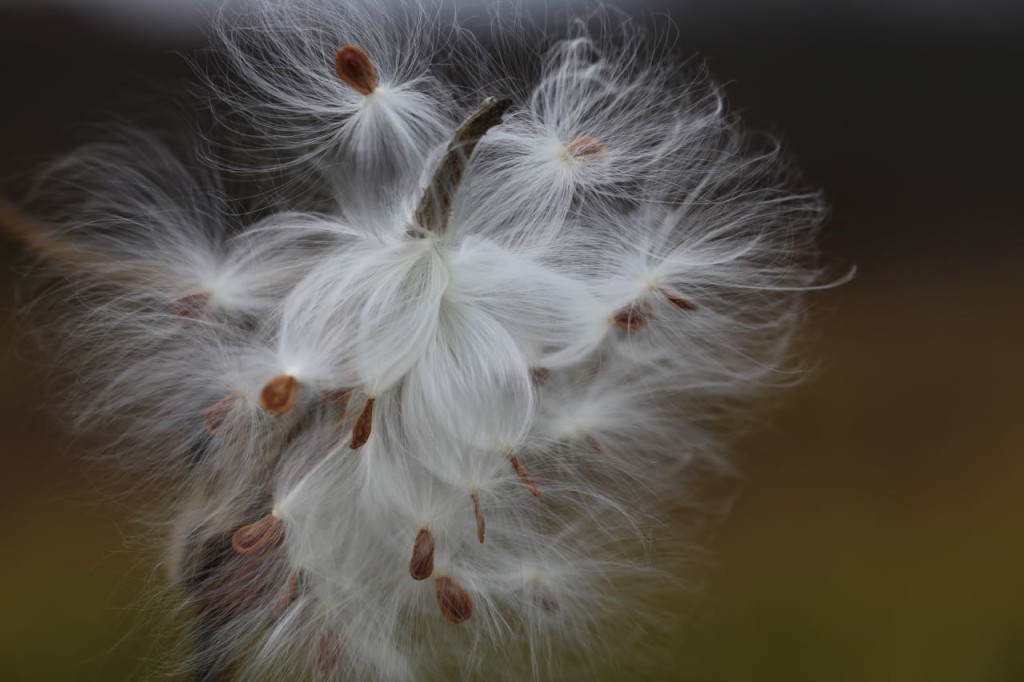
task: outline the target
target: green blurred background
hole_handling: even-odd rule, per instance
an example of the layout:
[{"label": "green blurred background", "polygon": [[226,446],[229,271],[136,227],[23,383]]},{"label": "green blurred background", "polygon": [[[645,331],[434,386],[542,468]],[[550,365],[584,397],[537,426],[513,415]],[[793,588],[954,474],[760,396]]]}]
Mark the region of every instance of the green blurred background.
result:
[{"label": "green blurred background", "polygon": [[[834,214],[822,243],[838,267],[858,266],[853,283],[813,296],[813,334],[802,350],[819,368],[797,389],[768,398],[776,403],[734,450],[744,480],[733,509],[712,540],[714,555],[700,598],[679,606],[686,619],[671,632],[672,659],[629,679],[743,682],[1011,682],[1024,680],[1024,223],[1024,93],[1024,12],[1013,3],[732,2],[646,3],[645,10],[669,9],[680,26],[679,51],[703,55],[748,123],[780,133],[830,199]],[[130,500],[113,500],[99,491],[115,473],[82,462],[53,412],[45,360],[15,327],[15,249],[0,241],[0,520],[0,680],[128,680],[153,674],[165,641],[141,598],[153,569],[140,560]],[[0,189],[18,198],[34,166],[91,135],[83,126],[101,119],[103,110],[122,111],[118,94],[186,80],[187,68],[169,51],[202,45],[197,18],[170,21],[167,2],[159,12],[136,1],[129,12],[112,1],[58,10],[38,2],[0,5]]]}]

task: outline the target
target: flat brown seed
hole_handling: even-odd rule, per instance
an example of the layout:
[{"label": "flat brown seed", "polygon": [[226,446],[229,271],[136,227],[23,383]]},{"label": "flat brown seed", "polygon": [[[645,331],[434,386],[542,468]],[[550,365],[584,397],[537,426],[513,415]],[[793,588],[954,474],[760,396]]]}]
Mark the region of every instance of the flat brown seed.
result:
[{"label": "flat brown seed", "polygon": [[271,513],[252,523],[238,528],[232,536],[231,545],[236,553],[244,555],[252,554],[256,552],[275,549],[283,542],[285,530],[283,522]]},{"label": "flat brown seed", "polygon": [[571,141],[566,147],[566,153],[572,158],[580,162],[591,162],[601,160],[605,155],[607,151],[607,146],[599,140],[589,135],[582,135]]},{"label": "flat brown seed", "polygon": [[699,309],[699,307],[694,301],[672,291],[664,289],[659,289],[660,293],[671,303],[679,309],[683,311],[695,311]]},{"label": "flat brown seed", "polygon": [[323,390],[322,395],[324,402],[330,405],[340,407],[342,412],[345,410],[353,393],[353,389],[343,389]]},{"label": "flat brown seed", "polygon": [[260,404],[262,408],[271,414],[279,416],[287,413],[294,407],[298,392],[298,381],[294,376],[282,374],[275,377],[268,382],[263,388],[260,395]]},{"label": "flat brown seed", "polygon": [[279,620],[284,614],[295,600],[298,594],[299,580],[299,571],[293,571],[290,575],[286,583],[281,590],[272,608],[272,616],[274,621]]},{"label": "flat brown seed", "polygon": [[547,584],[540,580],[535,580],[533,584],[533,600],[535,605],[546,613],[556,613],[559,609],[559,602],[552,588]]},{"label": "flat brown seed", "polygon": [[372,422],[373,410],[375,399],[371,397],[367,399],[366,403],[361,413],[357,419],[353,427],[350,446],[351,449],[357,449],[363,446],[369,440],[372,429]]},{"label": "flat brown seed", "polygon": [[467,591],[452,578],[447,576],[441,576],[435,580],[435,593],[442,614],[450,623],[461,624],[471,617],[473,609],[473,600]]},{"label": "flat brown seed", "polygon": [[622,331],[636,331],[643,328],[648,322],[651,313],[650,306],[645,303],[635,302],[614,313],[612,321],[616,328]]},{"label": "flat brown seed", "polygon": [[432,533],[429,529],[423,528],[418,533],[415,539],[409,567],[411,577],[415,580],[420,581],[428,578],[432,575],[434,568],[434,559],[435,541]]},{"label": "flat brown seed", "polygon": [[321,636],[316,648],[314,662],[314,672],[319,677],[331,677],[336,670],[341,660],[343,652],[343,646],[341,641],[332,633],[326,633]]},{"label": "flat brown seed", "polygon": [[477,529],[477,537],[479,542],[483,543],[485,539],[485,523],[484,516],[478,493],[472,493],[471,498],[473,502]]},{"label": "flat brown seed", "polygon": [[525,469],[518,457],[514,455],[509,455],[509,459],[517,475],[524,486],[535,496],[540,496],[540,492]]},{"label": "flat brown seed", "polygon": [[531,369],[531,377],[534,383],[541,385],[546,383],[550,378],[551,373],[549,369],[544,367],[535,367]]},{"label": "flat brown seed", "polygon": [[588,434],[584,436],[584,442],[603,460],[607,463],[611,462],[612,458],[608,450],[598,439],[591,435]]},{"label": "flat brown seed", "polygon": [[230,394],[223,397],[216,403],[205,411],[203,416],[205,428],[210,435],[214,435],[221,429],[228,419],[237,399],[236,395]]},{"label": "flat brown seed", "polygon": [[171,304],[171,310],[172,314],[185,319],[194,320],[199,320],[204,316],[207,310],[209,301],[209,295],[205,293],[193,293],[181,297],[175,300]]},{"label": "flat brown seed", "polygon": [[365,51],[358,47],[351,45],[347,45],[338,50],[335,56],[335,67],[338,77],[345,83],[364,96],[369,95],[375,91],[377,84],[375,70],[371,61]]}]

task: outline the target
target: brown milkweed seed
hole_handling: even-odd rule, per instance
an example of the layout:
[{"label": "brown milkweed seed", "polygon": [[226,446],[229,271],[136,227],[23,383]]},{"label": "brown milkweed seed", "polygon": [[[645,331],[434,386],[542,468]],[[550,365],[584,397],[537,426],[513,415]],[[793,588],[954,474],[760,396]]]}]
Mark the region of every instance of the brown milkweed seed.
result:
[{"label": "brown milkweed seed", "polygon": [[363,410],[357,419],[353,427],[350,446],[351,449],[357,449],[363,446],[369,439],[372,429],[372,422],[373,410],[375,399],[371,397],[367,399],[366,403]]},{"label": "brown milkweed seed", "polygon": [[326,390],[322,392],[322,397],[325,402],[330,405],[339,407],[344,412],[353,393],[353,389],[335,389],[331,390]]},{"label": "brown milkweed seed", "polygon": [[694,301],[672,291],[664,289],[659,289],[660,293],[671,303],[679,309],[683,311],[695,311],[699,309],[699,307]]},{"label": "brown milkweed seed", "polygon": [[223,426],[227,420],[234,406],[236,399],[235,395],[230,394],[223,397],[216,403],[205,411],[203,416],[205,429],[211,435],[215,435]]},{"label": "brown milkweed seed", "polygon": [[282,543],[285,531],[283,522],[271,513],[252,523],[238,528],[232,536],[231,545],[236,553],[246,555],[261,551],[274,549]]},{"label": "brown milkweed seed", "polygon": [[605,155],[607,151],[606,145],[599,140],[589,135],[582,135],[571,141],[566,147],[566,152],[568,156],[580,162],[591,162],[601,160]]},{"label": "brown milkweed seed", "polygon": [[195,293],[183,296],[173,301],[171,305],[171,310],[172,314],[185,319],[198,320],[202,318],[206,313],[209,301],[209,295],[205,293]]},{"label": "brown milkweed seed", "polygon": [[473,609],[473,600],[467,591],[452,578],[447,576],[441,576],[435,580],[435,593],[442,614],[450,622],[456,624],[463,623],[471,617]]},{"label": "brown milkweed seed", "polygon": [[531,369],[531,378],[535,384],[542,385],[546,383],[550,378],[551,373],[549,369],[544,367],[535,367]]},{"label": "brown milkweed seed", "polygon": [[559,602],[552,588],[540,579],[533,581],[532,590],[533,601],[536,606],[547,613],[556,613],[559,609]]},{"label": "brown milkweed seed", "polygon": [[525,469],[518,457],[514,455],[509,455],[509,459],[517,475],[524,486],[535,496],[540,496],[540,492]]},{"label": "brown milkweed seed", "polygon": [[615,327],[622,331],[636,331],[644,327],[647,323],[651,314],[650,306],[645,303],[635,302],[616,312],[612,317],[612,321]]},{"label": "brown milkweed seed", "polygon": [[479,542],[483,543],[485,539],[485,523],[484,516],[478,493],[472,493],[471,498],[473,502],[477,529],[477,537]]},{"label": "brown milkweed seed", "polygon": [[284,614],[295,600],[298,594],[299,580],[299,571],[293,571],[281,591],[272,608],[272,616],[274,621],[279,620]]},{"label": "brown milkweed seed", "polygon": [[262,408],[271,414],[279,416],[287,413],[294,407],[298,392],[298,381],[294,376],[282,374],[273,378],[264,386],[260,394],[260,404]]},{"label": "brown milkweed seed", "polygon": [[432,533],[429,529],[423,528],[418,533],[414,542],[412,555],[409,566],[410,574],[413,579],[419,581],[429,578],[432,574],[434,569],[434,559],[435,541]]},{"label": "brown milkweed seed", "polygon": [[332,633],[329,632],[322,635],[317,645],[314,662],[314,671],[317,676],[322,678],[331,677],[336,670],[341,660],[343,653],[343,646],[341,641]]},{"label": "brown milkweed seed", "polygon": [[366,53],[361,48],[351,45],[347,45],[338,50],[335,56],[335,69],[338,76],[345,83],[364,96],[369,95],[375,91],[377,84],[375,70],[371,61]]}]

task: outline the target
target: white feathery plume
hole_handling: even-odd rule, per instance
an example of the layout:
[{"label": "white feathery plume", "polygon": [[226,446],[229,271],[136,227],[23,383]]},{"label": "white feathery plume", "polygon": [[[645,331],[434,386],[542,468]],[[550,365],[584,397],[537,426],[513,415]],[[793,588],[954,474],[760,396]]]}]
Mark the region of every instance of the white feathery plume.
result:
[{"label": "white feathery plume", "polygon": [[44,172],[33,198],[48,204],[37,220],[0,204],[2,226],[59,279],[49,291],[77,382],[68,400],[81,428],[99,431],[122,466],[159,477],[168,574],[194,612],[193,648],[185,663],[196,679],[340,679],[373,680],[585,678],[601,654],[628,656],[637,627],[656,627],[663,592],[679,587],[671,563],[692,548],[673,544],[672,510],[697,504],[692,480],[724,465],[722,423],[736,423],[745,400],[788,369],[788,344],[802,315],[801,292],[821,285],[813,243],[825,211],[773,143],[745,133],[701,72],[683,79],[671,53],[608,11],[574,22],[542,52],[534,80],[506,70],[522,63],[504,53],[484,64],[485,50],[426,3],[267,1],[247,15],[222,15],[205,81],[216,120],[200,142],[127,131],[73,153]]}]

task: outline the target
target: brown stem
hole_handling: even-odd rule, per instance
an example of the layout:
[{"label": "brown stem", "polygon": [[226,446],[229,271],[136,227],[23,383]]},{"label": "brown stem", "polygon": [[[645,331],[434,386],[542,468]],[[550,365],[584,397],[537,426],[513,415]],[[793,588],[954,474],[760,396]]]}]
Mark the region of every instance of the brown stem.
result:
[{"label": "brown stem", "polygon": [[461,181],[467,163],[480,139],[492,128],[501,123],[503,115],[512,104],[511,100],[487,97],[478,108],[456,131],[445,153],[434,172],[430,184],[426,189],[414,214],[414,223],[424,230],[439,235],[447,231],[454,195]]}]

